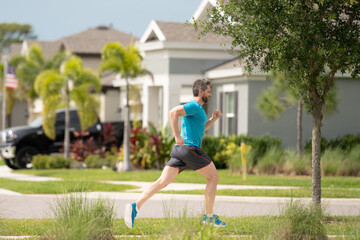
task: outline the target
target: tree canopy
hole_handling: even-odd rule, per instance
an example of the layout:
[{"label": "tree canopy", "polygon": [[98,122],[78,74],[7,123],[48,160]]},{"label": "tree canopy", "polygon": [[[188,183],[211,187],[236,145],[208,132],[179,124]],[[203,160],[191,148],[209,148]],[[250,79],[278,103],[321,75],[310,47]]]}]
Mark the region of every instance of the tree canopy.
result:
[{"label": "tree canopy", "polygon": [[221,35],[232,37],[231,49],[250,72],[257,65],[264,71],[277,70],[292,77],[287,79],[290,86],[296,89],[308,110],[313,115],[312,148],[312,169],[313,191],[313,202],[317,204],[321,203],[321,189],[320,152],[321,129],[326,98],[333,86],[334,78],[336,73],[350,73],[352,77],[359,77],[360,69],[360,4],[358,0],[236,0],[227,0],[219,3],[208,12],[207,17],[193,22],[193,26],[199,31],[200,37],[210,32]]},{"label": "tree canopy", "polygon": [[27,24],[7,23],[0,23],[0,54],[6,49],[13,43],[19,43],[23,41],[25,39],[32,39],[37,37],[33,34],[33,30],[31,25]]}]

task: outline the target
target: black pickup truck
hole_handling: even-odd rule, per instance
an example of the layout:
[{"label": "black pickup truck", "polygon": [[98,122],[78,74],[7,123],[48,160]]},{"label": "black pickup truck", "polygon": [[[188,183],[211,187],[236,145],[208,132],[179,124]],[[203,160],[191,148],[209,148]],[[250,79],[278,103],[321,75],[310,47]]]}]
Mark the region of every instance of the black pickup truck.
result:
[{"label": "black pickup truck", "polygon": [[[0,148],[0,153],[7,166],[13,169],[26,168],[31,168],[32,157],[37,154],[49,154],[58,152],[63,147],[65,123],[65,110],[56,110],[56,117],[55,126],[56,136],[55,140],[49,139],[45,134],[42,127],[41,117],[36,119],[27,126],[12,127],[1,131]],[[80,122],[76,109],[70,109],[70,141],[75,141],[74,131],[80,131]],[[89,134],[88,137],[94,137],[94,139],[101,139],[103,135],[104,126],[109,123],[101,123],[99,119],[95,124],[86,130]],[[118,146],[122,145],[123,137],[123,122],[109,122],[113,127],[112,135],[117,139],[114,143]]]}]

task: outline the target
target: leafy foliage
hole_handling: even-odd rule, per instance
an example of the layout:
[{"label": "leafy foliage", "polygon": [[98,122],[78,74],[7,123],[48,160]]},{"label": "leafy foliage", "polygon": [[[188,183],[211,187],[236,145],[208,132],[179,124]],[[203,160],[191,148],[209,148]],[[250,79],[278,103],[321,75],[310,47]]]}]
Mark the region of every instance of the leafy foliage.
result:
[{"label": "leafy foliage", "polygon": [[170,157],[171,150],[175,142],[175,140],[171,135],[168,127],[162,128],[158,131],[150,122],[149,128],[143,128],[139,122],[135,122],[133,127],[131,131],[131,142],[130,146],[131,150],[131,160],[135,167],[145,169],[153,168],[162,169],[167,161]]},{"label": "leafy foliage", "polygon": [[34,168],[37,169],[54,169],[69,168],[70,166],[71,161],[70,160],[63,157],[64,156],[56,155],[45,155],[39,154],[35,156],[34,155],[32,162]]},{"label": "leafy foliage", "polygon": [[4,49],[6,49],[13,43],[20,43],[25,39],[33,39],[37,37],[33,34],[33,30],[31,25],[27,24],[9,23],[0,23],[0,54],[3,53]]},{"label": "leafy foliage", "polygon": [[67,93],[67,86],[71,80],[74,86],[69,93],[70,99],[74,100],[75,104],[77,107],[82,129],[86,129],[95,123],[98,119],[97,110],[99,105],[97,102],[96,97],[92,94],[92,91],[99,92],[101,88],[101,85],[99,77],[95,72],[89,69],[83,68],[82,62],[80,58],[75,56],[70,56],[63,62],[61,73],[60,69],[54,70],[46,70],[40,73],[36,78],[34,87],[36,92],[42,99],[44,103],[44,109],[42,113],[42,120],[44,125],[44,131],[49,138],[55,139],[55,129],[54,127],[55,115],[54,111],[59,108],[61,103],[63,103],[63,95]]}]

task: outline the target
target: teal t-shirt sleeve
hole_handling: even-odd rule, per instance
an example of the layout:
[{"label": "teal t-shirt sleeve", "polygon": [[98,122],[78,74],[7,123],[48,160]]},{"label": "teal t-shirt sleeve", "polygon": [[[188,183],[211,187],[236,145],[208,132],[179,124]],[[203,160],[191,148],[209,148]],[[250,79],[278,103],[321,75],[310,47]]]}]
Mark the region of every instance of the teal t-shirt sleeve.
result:
[{"label": "teal t-shirt sleeve", "polygon": [[183,106],[188,117],[189,116],[196,114],[199,110],[198,106],[192,102],[189,102],[183,105]]}]

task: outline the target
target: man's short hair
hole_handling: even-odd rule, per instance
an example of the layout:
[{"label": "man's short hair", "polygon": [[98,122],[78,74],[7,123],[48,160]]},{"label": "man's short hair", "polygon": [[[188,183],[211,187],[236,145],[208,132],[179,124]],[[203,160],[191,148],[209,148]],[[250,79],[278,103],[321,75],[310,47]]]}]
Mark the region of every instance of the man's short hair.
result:
[{"label": "man's short hair", "polygon": [[207,79],[197,79],[193,84],[192,91],[193,89],[193,96],[195,96],[195,97],[199,95],[199,90],[202,89],[204,91],[208,88],[206,87],[211,85],[211,82]]}]

